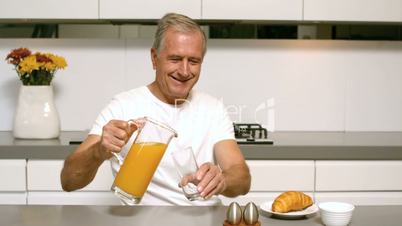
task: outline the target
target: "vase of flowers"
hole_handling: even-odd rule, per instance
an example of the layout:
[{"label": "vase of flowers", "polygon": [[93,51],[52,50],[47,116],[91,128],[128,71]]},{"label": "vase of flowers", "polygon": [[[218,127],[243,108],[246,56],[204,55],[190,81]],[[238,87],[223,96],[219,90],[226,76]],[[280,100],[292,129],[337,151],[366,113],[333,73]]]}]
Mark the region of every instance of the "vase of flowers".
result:
[{"label": "vase of flowers", "polygon": [[22,83],[19,93],[18,102],[14,119],[13,130],[14,137],[28,139],[44,139],[57,138],[60,133],[60,123],[58,113],[54,101],[53,88],[51,83],[57,70],[66,68],[67,64],[64,58],[53,54],[37,52],[33,54],[28,48],[19,48],[11,51],[6,58],[7,62],[14,65],[18,76]]}]

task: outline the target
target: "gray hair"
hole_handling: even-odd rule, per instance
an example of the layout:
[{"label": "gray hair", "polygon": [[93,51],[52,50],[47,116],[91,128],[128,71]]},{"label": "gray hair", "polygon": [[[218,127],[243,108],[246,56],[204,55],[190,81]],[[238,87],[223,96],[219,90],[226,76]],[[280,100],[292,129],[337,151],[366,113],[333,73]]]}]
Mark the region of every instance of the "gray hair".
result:
[{"label": "gray hair", "polygon": [[207,40],[205,34],[202,29],[195,21],[188,17],[184,15],[173,13],[168,13],[159,20],[156,33],[155,32],[155,37],[152,48],[156,49],[158,54],[159,54],[163,46],[164,38],[166,31],[171,27],[175,29],[176,31],[184,33],[199,32],[202,34],[203,44],[203,57],[206,52],[206,44]]}]

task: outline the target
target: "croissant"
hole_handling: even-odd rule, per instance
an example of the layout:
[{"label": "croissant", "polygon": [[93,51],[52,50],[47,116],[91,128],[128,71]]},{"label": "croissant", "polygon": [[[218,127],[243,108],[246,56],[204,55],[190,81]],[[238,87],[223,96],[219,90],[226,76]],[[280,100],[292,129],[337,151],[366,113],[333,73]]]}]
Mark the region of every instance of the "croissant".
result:
[{"label": "croissant", "polygon": [[313,203],[311,197],[307,195],[302,192],[294,191],[288,191],[283,193],[275,199],[272,205],[272,211],[280,213],[286,213],[292,211],[297,211],[302,210],[312,205]]}]

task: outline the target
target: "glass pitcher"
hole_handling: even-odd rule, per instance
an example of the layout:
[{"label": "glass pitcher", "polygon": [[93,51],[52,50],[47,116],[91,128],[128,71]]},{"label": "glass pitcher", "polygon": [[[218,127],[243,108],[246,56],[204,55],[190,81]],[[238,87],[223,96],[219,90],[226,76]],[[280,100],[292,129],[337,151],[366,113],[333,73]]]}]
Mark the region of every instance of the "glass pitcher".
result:
[{"label": "glass pitcher", "polygon": [[[138,127],[138,133],[123,162],[119,155],[115,154],[119,161],[120,169],[116,176],[111,189],[124,202],[130,205],[141,203],[140,202],[152,178],[155,171],[165,152],[169,143],[173,137],[177,137],[177,134],[175,130],[166,125],[148,117],[145,117],[135,121],[135,123]],[[130,120],[129,123],[133,123],[134,121]]]}]

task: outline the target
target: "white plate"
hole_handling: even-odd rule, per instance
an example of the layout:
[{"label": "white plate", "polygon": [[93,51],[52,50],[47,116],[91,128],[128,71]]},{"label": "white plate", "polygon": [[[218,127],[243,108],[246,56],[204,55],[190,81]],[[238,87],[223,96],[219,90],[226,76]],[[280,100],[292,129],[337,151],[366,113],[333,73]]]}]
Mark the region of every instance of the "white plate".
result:
[{"label": "white plate", "polygon": [[273,201],[268,201],[270,202],[266,202],[260,205],[260,208],[263,213],[266,213],[271,215],[274,217],[286,219],[297,219],[307,217],[316,213],[319,209],[316,204],[314,204],[307,208],[303,210],[299,211],[294,211],[286,213],[283,213],[273,212],[271,208],[272,208],[272,205]]}]

